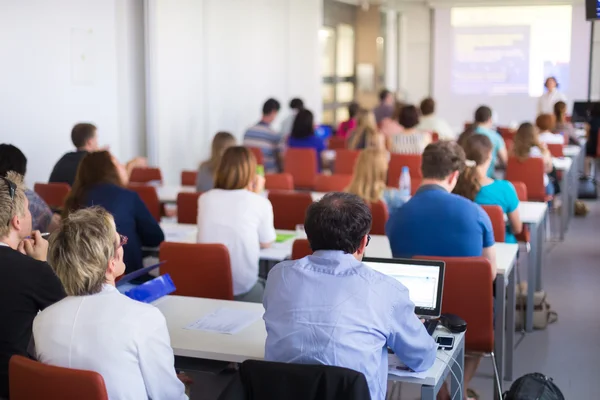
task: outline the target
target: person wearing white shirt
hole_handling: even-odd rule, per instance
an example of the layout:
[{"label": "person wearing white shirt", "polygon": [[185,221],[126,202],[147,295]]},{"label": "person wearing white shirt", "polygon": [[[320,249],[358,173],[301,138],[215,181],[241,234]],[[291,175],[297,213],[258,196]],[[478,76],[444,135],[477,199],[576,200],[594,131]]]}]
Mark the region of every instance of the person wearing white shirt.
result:
[{"label": "person wearing white shirt", "polygon": [[256,173],[256,158],[246,147],[235,146],[227,149],[223,155],[215,176],[215,187],[198,198],[198,230],[197,239],[198,243],[220,243],[226,246],[229,251],[234,296],[235,300],[250,302],[262,302],[265,284],[264,280],[258,277],[260,249],[270,246],[276,239],[273,210],[272,206],[268,199],[260,194],[264,188],[265,179]]},{"label": "person wearing white shirt", "polygon": [[290,136],[294,122],[298,111],[304,108],[304,105],[302,100],[298,98],[294,98],[290,101],[289,105],[291,112],[283,121],[281,125],[281,136]]},{"label": "person wearing white shirt", "polygon": [[536,121],[536,125],[539,130],[539,134],[538,135],[540,142],[548,144],[564,144],[565,140],[563,135],[559,133],[556,134],[552,132],[555,126],[555,119],[554,115],[550,114],[542,114],[537,117]]},{"label": "person wearing white shirt", "polygon": [[48,254],[48,261],[63,284],[68,297],[43,310],[35,319],[33,325],[36,358],[42,363],[69,368],[95,371],[103,376],[109,399],[114,400],[136,400],[140,399],[167,400],[179,400],[188,399],[184,384],[178,379],[174,367],[174,357],[165,318],[156,307],[130,299],[115,289],[115,279],[124,273],[123,248],[127,238],[117,233],[113,217],[105,210],[98,206],[74,212],[64,219],[60,229],[51,236]]},{"label": "person wearing white shirt", "polygon": [[419,123],[416,128],[421,131],[425,131],[438,134],[440,140],[454,140],[457,138],[457,134],[452,129],[448,123],[443,119],[435,114],[435,101],[429,97],[423,100],[420,105],[421,117]]},{"label": "person wearing white shirt", "polygon": [[558,91],[558,83],[555,77],[548,77],[545,82],[545,88],[548,90],[539,98],[537,110],[538,115],[541,114],[552,114],[554,109],[555,104],[560,101],[565,102],[567,101],[566,97],[563,93]]}]

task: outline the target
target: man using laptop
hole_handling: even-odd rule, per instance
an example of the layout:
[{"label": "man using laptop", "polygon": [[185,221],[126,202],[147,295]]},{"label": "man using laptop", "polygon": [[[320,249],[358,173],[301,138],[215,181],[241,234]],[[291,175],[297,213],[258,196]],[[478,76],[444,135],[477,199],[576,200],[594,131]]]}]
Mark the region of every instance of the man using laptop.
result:
[{"label": "man using laptop", "polygon": [[269,274],[263,301],[265,309],[264,317],[267,333],[264,359],[282,362],[331,365],[349,368],[364,373],[373,400],[383,400],[386,394],[388,364],[386,351],[389,346],[410,369],[423,372],[432,366],[436,357],[437,345],[414,312],[415,307],[409,298],[408,290],[396,280],[373,270],[360,262],[370,239],[368,233],[371,227],[372,217],[368,206],[357,196],[345,193],[330,193],[309,207],[306,214],[305,231],[314,254],[299,260],[284,261],[273,268]]}]

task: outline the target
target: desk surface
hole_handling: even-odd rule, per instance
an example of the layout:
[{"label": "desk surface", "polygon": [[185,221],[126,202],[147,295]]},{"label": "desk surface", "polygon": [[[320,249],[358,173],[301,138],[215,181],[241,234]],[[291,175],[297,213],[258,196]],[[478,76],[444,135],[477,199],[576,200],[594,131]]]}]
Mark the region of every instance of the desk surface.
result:
[{"label": "desk surface", "polygon": [[195,192],[196,188],[193,186],[166,185],[165,185],[156,187],[158,198],[161,203],[174,203],[177,201],[177,197],[178,193],[183,192]]},{"label": "desk surface", "polygon": [[571,168],[573,161],[572,159],[567,157],[562,157],[564,158],[554,158],[552,159],[553,163],[553,166],[557,169],[555,170],[563,171],[567,171]]},{"label": "desk surface", "polygon": [[[166,240],[174,242],[195,243],[197,230],[196,225],[170,223],[162,222],[161,226],[165,234]],[[499,243],[496,243],[496,252],[497,270],[499,274],[508,275],[512,269],[518,253],[518,244]],[[260,250],[260,255],[261,260],[265,260],[278,262],[290,257],[293,244],[293,238],[282,243],[275,243],[269,248]],[[385,258],[392,258],[392,255],[388,238],[383,235],[372,235],[370,243],[366,251],[366,257]],[[287,234],[295,234],[295,231],[285,230],[277,230],[278,233]]]},{"label": "desk surface", "polygon": [[563,147],[563,153],[565,157],[576,157],[583,149],[582,147],[575,145],[567,145]]},{"label": "desk surface", "polygon": [[[240,363],[248,359],[264,359],[264,348],[266,337],[266,329],[262,318],[237,334],[230,335],[183,329],[184,327],[221,307],[265,312],[261,304],[177,296],[166,296],[153,304],[162,312],[166,319],[171,341],[171,345],[176,356],[180,356]],[[428,385],[435,385],[445,371],[446,365],[463,339],[465,334],[456,334],[455,339],[455,345],[453,350],[447,351],[438,351],[438,357],[443,360],[437,359],[425,379],[419,379],[390,376],[391,379]]]}]

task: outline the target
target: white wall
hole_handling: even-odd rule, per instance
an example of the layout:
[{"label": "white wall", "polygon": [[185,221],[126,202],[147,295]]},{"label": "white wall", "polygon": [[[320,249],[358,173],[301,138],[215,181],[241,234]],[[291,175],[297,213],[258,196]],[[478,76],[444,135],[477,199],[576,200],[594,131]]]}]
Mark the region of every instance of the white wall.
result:
[{"label": "white wall", "polygon": [[600,21],[595,21],[594,24],[593,52],[592,59],[591,93],[591,99],[596,101],[600,101]]},{"label": "white wall", "polygon": [[263,102],[269,97],[276,97],[282,104],[282,117],[288,113],[287,104],[292,97],[301,97],[318,118],[321,112],[321,94],[318,32],[322,22],[322,0],[183,0],[176,2],[168,0],[147,0],[147,60],[148,136],[151,161],[159,164],[167,182],[177,182],[181,169],[195,169],[200,161],[208,156],[212,138],[218,130],[228,130],[241,140],[245,129],[259,120]]},{"label": "white wall", "polygon": [[[2,79],[0,86],[0,141],[15,144],[29,157],[27,182],[31,187],[35,181],[46,182],[54,164],[63,153],[72,149],[70,131],[75,122],[88,121],[98,125],[100,143],[106,145],[120,158],[135,154],[141,129],[129,120],[139,96],[139,90],[132,88],[130,78],[138,73],[130,59],[137,53],[134,48],[129,56],[123,46],[140,46],[143,50],[143,43],[137,44],[131,29],[124,29],[132,19],[141,19],[141,8],[135,12],[130,7],[124,15],[123,10],[142,0],[0,0],[0,75]],[[92,30],[92,38],[89,53],[92,63],[90,84],[82,85],[74,84],[71,78],[71,29]]]}]

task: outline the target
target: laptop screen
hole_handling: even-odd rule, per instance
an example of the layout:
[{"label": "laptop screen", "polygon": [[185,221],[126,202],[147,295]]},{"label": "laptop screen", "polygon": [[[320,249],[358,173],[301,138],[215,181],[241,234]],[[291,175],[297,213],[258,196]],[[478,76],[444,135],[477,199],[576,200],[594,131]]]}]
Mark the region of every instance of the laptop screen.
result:
[{"label": "laptop screen", "polygon": [[441,312],[441,302],[442,296],[444,263],[437,261],[427,261],[403,259],[378,259],[366,258],[362,261],[373,269],[397,280],[401,283],[408,289],[410,299],[415,305],[415,313],[424,316],[438,317]]}]

